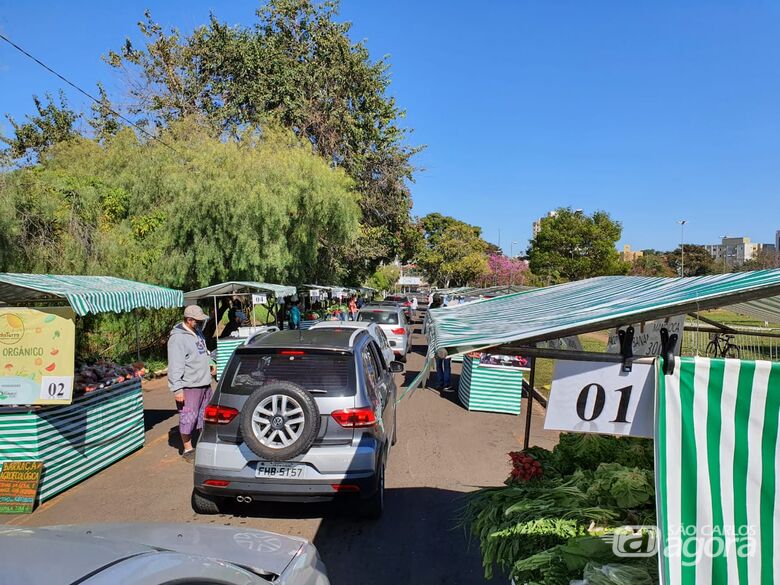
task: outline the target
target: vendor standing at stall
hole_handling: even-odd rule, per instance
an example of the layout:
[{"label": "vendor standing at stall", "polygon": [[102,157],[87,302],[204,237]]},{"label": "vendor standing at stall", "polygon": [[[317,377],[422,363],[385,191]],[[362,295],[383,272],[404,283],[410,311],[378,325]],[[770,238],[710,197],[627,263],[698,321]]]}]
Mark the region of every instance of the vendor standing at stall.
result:
[{"label": "vendor standing at stall", "polygon": [[202,326],[207,316],[197,304],[185,307],[183,321],[175,326],[171,331],[167,346],[168,352],[168,379],[169,387],[174,396],[179,414],[179,430],[183,445],[183,458],[189,462],[194,462],[195,451],[192,442],[192,434],[195,429],[202,430],[204,421],[204,411],[212,395],[212,373],[205,339],[202,333]]},{"label": "vendor standing at stall", "polygon": [[289,329],[293,330],[296,329],[300,329],[301,321],[301,312],[299,306],[299,301],[295,298],[289,311],[288,322]]}]

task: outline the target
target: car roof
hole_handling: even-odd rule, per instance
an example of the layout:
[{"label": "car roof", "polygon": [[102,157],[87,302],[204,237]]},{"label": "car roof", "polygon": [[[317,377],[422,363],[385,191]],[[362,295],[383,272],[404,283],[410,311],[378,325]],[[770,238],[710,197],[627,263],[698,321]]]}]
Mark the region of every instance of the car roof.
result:
[{"label": "car roof", "polygon": [[371,311],[401,312],[404,310],[398,305],[389,303],[383,304],[376,304],[372,303],[363,306],[360,310],[360,312]]},{"label": "car roof", "polygon": [[366,329],[376,324],[372,322],[354,321],[343,321],[333,320],[331,321],[322,321],[315,324],[309,329]]},{"label": "car roof", "polygon": [[[0,563],[3,567],[3,573],[19,576],[19,582],[38,583],[69,583],[76,582],[104,567],[137,555],[155,551],[151,547],[138,543],[100,539],[90,535],[65,533],[43,528],[2,527],[0,531]],[[41,562],[41,551],[45,551],[45,562]]]},{"label": "car roof", "polygon": [[360,332],[353,329],[334,329],[322,327],[324,328],[313,328],[306,330],[289,330],[274,332],[264,335],[258,335],[242,348],[285,348],[310,349],[352,350]]},{"label": "car roof", "polygon": [[[142,555],[166,551],[214,559],[247,568],[259,574],[271,573],[279,576],[306,543],[304,539],[253,529],[203,525],[140,523],[49,526],[36,528],[0,526],[0,566],[9,583],[68,583],[81,582],[84,578],[125,561]],[[43,550],[46,562],[41,562]]]}]

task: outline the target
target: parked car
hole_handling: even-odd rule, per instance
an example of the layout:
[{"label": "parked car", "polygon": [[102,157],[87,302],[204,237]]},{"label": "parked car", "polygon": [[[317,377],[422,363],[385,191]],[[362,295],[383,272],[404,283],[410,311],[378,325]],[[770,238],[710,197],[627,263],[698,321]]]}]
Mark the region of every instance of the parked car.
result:
[{"label": "parked car", "polygon": [[412,304],[411,300],[409,297],[402,295],[388,295],[379,303],[394,303],[398,306],[402,307],[406,315],[407,319],[411,322],[413,317]]},{"label": "parked car", "polygon": [[387,364],[396,360],[395,355],[383,330],[375,323],[368,321],[321,321],[310,328],[313,329],[363,329],[367,330],[377,343]]},{"label": "parked car", "polygon": [[400,362],[405,362],[407,354],[411,352],[412,340],[412,327],[402,308],[385,304],[369,304],[360,309],[357,315],[357,322],[372,322],[377,324],[384,332],[394,353]]},{"label": "parked car", "polygon": [[367,329],[315,329],[304,331],[283,331],[256,337],[247,344],[236,349],[205,413],[205,428],[196,450],[192,507],[199,514],[219,513],[228,498],[244,504],[257,500],[278,501],[327,501],[342,496],[355,498],[361,515],[379,518],[384,508],[385,467],[391,445],[396,441],[396,387],[392,373],[404,370],[398,362],[386,363],[379,347]]},{"label": "parked car", "polygon": [[174,583],[218,583],[222,585],[267,585],[271,582],[277,585],[329,585],[326,570],[315,547],[306,540],[259,530],[189,524],[107,524],[56,526],[35,528],[0,526],[0,565],[2,569],[2,582],[16,585],[52,583],[78,583],[82,585],[168,585]]}]

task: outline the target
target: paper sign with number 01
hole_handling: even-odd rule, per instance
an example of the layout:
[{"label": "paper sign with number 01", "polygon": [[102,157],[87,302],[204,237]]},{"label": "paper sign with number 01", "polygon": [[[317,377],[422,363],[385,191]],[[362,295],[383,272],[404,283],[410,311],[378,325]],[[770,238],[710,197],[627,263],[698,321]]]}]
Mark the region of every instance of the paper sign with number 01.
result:
[{"label": "paper sign with number 01", "polygon": [[587,362],[560,360],[556,362],[545,422],[545,429],[567,431],[645,437],[653,437],[653,414],[656,379],[654,359],[634,360],[631,372],[623,372],[621,363]]}]

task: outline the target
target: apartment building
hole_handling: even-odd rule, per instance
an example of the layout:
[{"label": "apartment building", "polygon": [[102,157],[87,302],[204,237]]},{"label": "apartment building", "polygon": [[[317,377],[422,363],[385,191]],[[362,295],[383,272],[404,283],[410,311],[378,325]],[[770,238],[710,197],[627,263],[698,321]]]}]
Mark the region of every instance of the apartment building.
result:
[{"label": "apartment building", "polygon": [[632,251],[630,245],[623,245],[623,249],[620,253],[620,259],[625,262],[633,263],[637,258],[643,257],[643,251]]},{"label": "apartment building", "polygon": [[723,263],[729,267],[739,266],[745,262],[754,258],[762,250],[762,244],[758,243],[753,243],[749,237],[724,237],[720,244],[712,244],[704,246],[717,263]]}]

